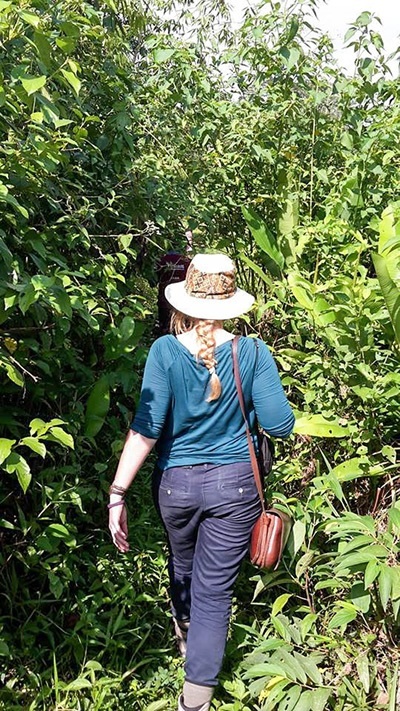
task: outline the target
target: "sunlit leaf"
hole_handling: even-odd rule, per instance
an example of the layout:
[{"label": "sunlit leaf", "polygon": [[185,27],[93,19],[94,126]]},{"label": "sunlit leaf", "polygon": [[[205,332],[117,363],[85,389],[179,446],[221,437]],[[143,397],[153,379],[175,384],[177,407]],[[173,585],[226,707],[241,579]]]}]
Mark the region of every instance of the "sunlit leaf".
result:
[{"label": "sunlit leaf", "polygon": [[34,452],[38,454],[44,458],[46,455],[46,448],[44,443],[34,437],[25,437],[20,440],[19,444],[22,444],[30,448]]},{"label": "sunlit leaf", "polygon": [[4,462],[4,460],[8,457],[11,452],[13,446],[16,442],[16,440],[9,439],[5,438],[0,438],[0,464]]},{"label": "sunlit leaf", "polygon": [[81,82],[77,76],[72,72],[61,68],[61,72],[74,91],[76,95],[79,95],[80,90],[81,86]]},{"label": "sunlit leaf", "polygon": [[45,86],[46,82],[46,75],[36,76],[38,77],[32,76],[24,75],[20,77],[23,86],[28,95],[30,95],[38,91]]},{"label": "sunlit leaf", "polygon": [[321,415],[303,415],[300,417],[296,418],[294,432],[298,434],[319,437],[347,437],[350,435],[348,428],[333,421],[328,420]]},{"label": "sunlit leaf", "polygon": [[95,437],[103,426],[110,404],[110,389],[109,378],[106,374],[99,379],[92,389],[87,402],[85,416],[85,435],[89,437]]},{"label": "sunlit leaf", "polygon": [[386,258],[378,254],[373,254],[372,258],[377,276],[393,327],[396,339],[399,345],[400,343],[400,289],[391,278],[389,272]]},{"label": "sunlit leaf", "polygon": [[280,277],[284,264],[284,258],[279,248],[275,238],[265,224],[253,209],[242,206],[242,212],[248,226],[255,241],[262,251],[265,256],[266,265],[271,274],[276,277]]}]

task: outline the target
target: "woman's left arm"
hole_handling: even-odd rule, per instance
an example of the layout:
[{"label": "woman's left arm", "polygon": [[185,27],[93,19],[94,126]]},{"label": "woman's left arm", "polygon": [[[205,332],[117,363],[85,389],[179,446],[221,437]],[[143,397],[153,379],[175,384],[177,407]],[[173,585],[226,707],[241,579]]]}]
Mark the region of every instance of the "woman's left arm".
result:
[{"label": "woman's left arm", "polygon": [[295,420],[294,415],[284,392],[279,375],[276,364],[267,346],[262,341],[258,341],[258,359],[253,384],[252,397],[258,421],[262,428],[272,436],[285,438],[289,436],[293,429]]}]

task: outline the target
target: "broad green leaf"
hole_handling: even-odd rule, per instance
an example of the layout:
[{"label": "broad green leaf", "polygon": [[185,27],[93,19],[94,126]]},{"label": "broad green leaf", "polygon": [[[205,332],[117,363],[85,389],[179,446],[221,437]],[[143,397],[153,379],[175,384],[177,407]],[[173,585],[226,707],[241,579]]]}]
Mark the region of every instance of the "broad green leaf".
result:
[{"label": "broad green leaf", "polygon": [[270,275],[264,273],[262,269],[254,262],[247,257],[247,256],[242,253],[240,256],[240,260],[244,262],[251,270],[269,286],[273,285]]},{"label": "broad green leaf", "polygon": [[151,702],[150,704],[145,707],[145,711],[168,711],[169,709],[169,702],[166,700],[159,699],[161,700]]},{"label": "broad green leaf", "polygon": [[27,219],[29,218],[29,213],[25,207],[19,202],[17,200],[13,195],[7,194],[0,194],[0,199],[11,205],[23,216]]},{"label": "broad green leaf", "polygon": [[279,350],[279,355],[281,355],[286,358],[301,361],[307,361],[309,357],[309,355],[308,354],[301,351],[296,350],[288,348],[284,348]]},{"label": "broad green leaf", "polygon": [[291,633],[290,633],[288,620],[286,619],[284,615],[278,615],[280,616],[271,617],[271,622],[277,633],[281,638],[287,642],[291,642]]},{"label": "broad green leaf", "polygon": [[283,255],[280,251],[275,238],[261,219],[253,209],[242,206],[242,212],[246,222],[255,241],[265,255],[265,261],[267,268],[273,276],[280,278],[284,265],[284,259]]},{"label": "broad green leaf", "polygon": [[300,51],[295,47],[287,48],[289,47],[285,46],[280,48],[279,52],[284,59],[288,70],[291,70],[297,63],[300,57]]},{"label": "broad green leaf", "polygon": [[4,468],[7,472],[12,473],[16,473],[18,481],[24,493],[26,493],[30,483],[32,477],[30,472],[30,468],[28,464],[24,458],[16,452],[14,450],[9,456],[4,464]]},{"label": "broad green leaf", "polygon": [[390,597],[392,586],[392,582],[391,569],[385,565],[382,565],[379,577],[379,589],[380,599],[384,610],[386,613],[388,602]]},{"label": "broad green leaf", "polygon": [[0,13],[9,8],[12,4],[12,0],[0,0]]},{"label": "broad green leaf", "polygon": [[364,574],[364,585],[365,589],[368,589],[379,575],[381,568],[374,558],[368,562]]},{"label": "broad green leaf", "polygon": [[297,18],[293,17],[291,20],[289,31],[289,36],[288,34],[287,42],[288,44],[293,40],[297,33],[299,29],[299,22]]},{"label": "broad green leaf", "polygon": [[55,440],[65,446],[69,448],[74,449],[74,444],[73,437],[69,433],[65,432],[62,428],[52,426],[49,430],[46,438]]},{"label": "broad green leaf", "polygon": [[371,23],[373,18],[373,16],[371,12],[367,11],[363,11],[357,18],[354,24],[364,27]]},{"label": "broad green leaf", "polygon": [[308,550],[298,561],[296,565],[295,573],[297,578],[300,578],[308,568],[312,561],[314,557],[314,551]]},{"label": "broad green leaf", "polygon": [[397,211],[395,205],[391,204],[383,212],[379,224],[379,233],[378,254],[384,255],[387,250],[391,248],[392,244],[395,247],[400,239],[400,237],[396,232],[396,223]]},{"label": "broad green leaf", "polygon": [[300,621],[300,630],[303,641],[314,625],[319,616],[315,613],[309,613]]},{"label": "broad green leaf", "polygon": [[291,532],[293,539],[293,554],[295,555],[300,549],[305,539],[306,531],[306,527],[303,521],[297,519],[294,523]]},{"label": "broad green leaf", "polygon": [[13,382],[20,387],[24,387],[24,379],[19,370],[10,362],[5,361],[1,359],[0,364],[6,371],[8,378]]},{"label": "broad green leaf", "polygon": [[380,286],[389,314],[393,327],[397,343],[400,344],[400,289],[391,278],[389,272],[386,258],[378,254],[373,254],[372,257],[373,262]]},{"label": "broad green leaf", "polygon": [[312,698],[312,690],[307,690],[302,692],[300,697],[295,707],[294,706],[294,711],[313,711]]},{"label": "broad green leaf", "polygon": [[15,304],[17,300],[17,294],[11,294],[11,296],[5,296],[4,299],[4,311],[8,311],[8,309],[12,309],[12,308]]},{"label": "broad green leaf", "polygon": [[[0,656],[11,656],[11,655],[9,647],[5,641],[1,640],[0,641]],[[0,6],[0,13],[1,11],[1,4]]]},{"label": "broad green leaf", "polygon": [[357,582],[352,585],[350,594],[350,598],[352,602],[359,610],[365,614],[368,613],[370,607],[371,601],[371,596],[369,592],[364,587],[363,582]]},{"label": "broad green leaf", "polygon": [[16,528],[16,526],[12,523],[3,518],[0,518],[0,527],[2,527],[11,530],[15,530]]},{"label": "broad green leaf", "polygon": [[392,601],[400,599],[400,565],[397,565],[390,568],[392,580],[392,589],[391,593]]},{"label": "broad green leaf", "polygon": [[34,418],[30,423],[30,435],[38,434],[40,436],[46,433],[51,428],[58,425],[66,424],[64,421],[58,418],[54,418],[48,422],[43,421],[41,418]]},{"label": "broad green leaf", "polygon": [[95,437],[103,426],[110,406],[110,392],[109,377],[104,374],[93,387],[88,399],[86,407],[85,420],[85,435],[89,437]]},{"label": "broad green leaf", "polygon": [[367,652],[363,652],[358,655],[356,662],[356,666],[359,678],[367,695],[370,689],[370,679],[369,666]]},{"label": "broad green leaf", "polygon": [[312,711],[327,711],[328,705],[327,707],[327,702],[330,697],[332,693],[332,690],[328,688],[324,688],[320,687],[322,688],[314,689],[311,693],[312,699],[312,703],[311,707]]},{"label": "broad green leaf", "polygon": [[153,51],[153,57],[155,62],[158,63],[162,63],[167,61],[175,54],[176,50],[173,48],[158,48]]},{"label": "broad green leaf", "polygon": [[34,437],[26,437],[21,439],[19,443],[28,446],[30,449],[44,458],[46,455],[46,448],[43,442]]},{"label": "broad green leaf", "polygon": [[310,656],[307,657],[298,653],[299,652],[294,651],[293,654],[294,657],[298,662],[301,666],[307,676],[314,684],[318,685],[322,685],[322,676],[313,658]]},{"label": "broad green leaf", "polygon": [[80,90],[81,86],[81,82],[74,72],[63,69],[61,69],[61,72],[74,91],[77,96],[79,95]]},{"label": "broad green leaf", "polygon": [[23,315],[28,311],[31,305],[37,301],[40,297],[40,293],[34,289],[33,284],[28,284],[25,291],[20,293],[18,299],[19,307]]},{"label": "broad green leaf", "polygon": [[35,274],[31,280],[31,284],[36,291],[45,292],[53,287],[55,282],[55,278],[51,277],[41,274]]},{"label": "broad green leaf", "polygon": [[18,13],[22,20],[28,24],[32,25],[34,28],[38,27],[41,22],[41,17],[29,11],[25,10],[20,10],[19,13]]},{"label": "broad green leaf", "polygon": [[0,256],[8,268],[9,267],[10,267],[12,263],[13,259],[13,255],[6,244],[3,239],[0,238]]},{"label": "broad green leaf", "polygon": [[38,91],[45,86],[46,82],[46,75],[36,76],[21,75],[20,79],[23,86],[28,95],[30,95]]},{"label": "broad green leaf", "polygon": [[275,662],[273,663],[263,663],[257,664],[247,669],[246,674],[246,678],[252,678],[268,676],[279,676],[288,679],[294,680],[292,675],[288,675],[288,671],[283,664],[279,664]]},{"label": "broad green leaf", "polygon": [[384,474],[384,470],[382,466],[378,464],[373,464],[364,456],[362,457],[355,457],[345,461],[333,468],[330,473],[337,477],[338,481],[349,481],[360,477],[379,476]]},{"label": "broad green leaf", "polygon": [[395,448],[388,445],[385,445],[382,449],[381,451],[383,456],[388,459],[391,463],[395,464],[396,462],[396,452]]},{"label": "broad green leaf", "polygon": [[340,627],[345,629],[349,623],[356,619],[357,615],[357,610],[354,606],[350,605],[345,608],[344,607],[337,612],[330,621],[328,627],[330,629],[334,629]]},{"label": "broad green leaf", "polygon": [[51,53],[52,49],[51,44],[48,39],[44,34],[39,31],[35,31],[33,38],[34,43],[37,49],[38,54],[41,60],[45,65],[46,67],[50,67],[51,61]]},{"label": "broad green leaf", "polygon": [[344,498],[344,493],[341,485],[339,481],[335,475],[330,472],[325,479],[326,484],[333,492],[337,498],[342,502]]},{"label": "broad green leaf", "polygon": [[286,698],[286,687],[290,684],[289,680],[285,679],[276,684],[268,694],[266,702],[262,706],[263,711],[272,711],[276,709],[278,704],[282,698]]},{"label": "broad green leaf", "polygon": [[[285,202],[284,209],[280,212],[278,220],[278,231],[280,236],[289,236],[297,225],[298,223],[298,201],[297,197],[288,197]],[[292,247],[291,251],[293,255],[294,250]]]},{"label": "broad green leaf", "polygon": [[96,660],[90,660],[84,664],[85,668],[94,670],[95,671],[102,671],[104,667]]},{"label": "broad green leaf", "polygon": [[60,539],[69,547],[76,547],[76,540],[72,533],[62,524],[55,523],[49,525],[45,530],[44,534],[51,537],[55,538]]},{"label": "broad green leaf", "polygon": [[307,682],[307,675],[302,665],[302,659],[300,654],[296,657],[292,654],[284,649],[280,649],[274,654],[280,655],[283,663],[292,674],[294,679],[304,684],[308,683]]},{"label": "broad green leaf", "polygon": [[315,307],[313,295],[311,293],[311,284],[303,277],[297,273],[293,272],[288,275],[288,284],[293,294],[300,305],[307,310],[313,312],[315,311]]},{"label": "broad green leaf", "polygon": [[285,593],[285,594],[280,595],[274,602],[271,611],[271,616],[275,616],[282,611],[288,601],[292,596],[292,594]]},{"label": "broad green leaf", "polygon": [[64,586],[60,578],[53,573],[49,571],[48,576],[50,587],[51,593],[57,598],[55,599],[60,599],[64,591]]},{"label": "broad green leaf", "polygon": [[303,415],[297,418],[294,427],[294,432],[298,434],[320,437],[346,437],[350,435],[348,428],[341,425],[334,421],[327,420],[326,418],[321,415],[315,414],[317,415]]},{"label": "broad green leaf", "polygon": [[69,54],[70,54],[74,51],[76,46],[76,42],[75,38],[69,37],[59,37],[56,41],[57,46],[64,52],[68,55]]},{"label": "broad green leaf", "polygon": [[339,556],[338,561],[335,567],[337,571],[347,568],[360,565],[376,559],[376,557],[382,558],[386,558],[388,554],[387,549],[383,546],[376,544],[359,552],[351,553],[344,556]]},{"label": "broad green leaf", "polygon": [[280,703],[278,707],[279,711],[293,711],[298,701],[302,691],[302,687],[295,685],[290,688],[285,694],[284,700]]},{"label": "broad green leaf", "polygon": [[63,689],[64,692],[79,691],[83,689],[88,689],[92,688],[92,684],[90,680],[85,677],[81,677],[74,680],[66,685]]},{"label": "broad green leaf", "polygon": [[61,315],[65,314],[68,318],[72,318],[72,311],[70,299],[68,294],[65,289],[57,285],[53,287],[51,301],[57,313]]},{"label": "broad green leaf", "polygon": [[394,532],[393,529],[398,529],[395,533],[398,537],[400,534],[400,510],[396,508],[392,508],[388,510],[389,531]]},{"label": "broad green leaf", "polygon": [[345,130],[342,134],[341,139],[341,144],[346,148],[349,150],[353,150],[353,139],[351,135],[346,131]]},{"label": "broad green leaf", "polygon": [[338,552],[342,555],[346,554],[353,550],[362,548],[367,547],[374,543],[374,539],[370,536],[365,534],[366,535],[357,535],[348,542],[340,542],[339,545]]},{"label": "broad green leaf", "polygon": [[31,121],[41,124],[43,123],[44,116],[42,112],[40,111],[38,112],[33,112],[30,116]]},{"label": "broad green leaf", "polygon": [[2,464],[7,458],[10,454],[13,446],[16,442],[16,440],[9,439],[5,438],[0,438],[0,464]]},{"label": "broad green leaf", "polygon": [[344,532],[356,533],[361,532],[365,534],[365,532],[375,534],[375,522],[372,516],[360,516],[346,511],[340,518],[331,521],[326,524],[326,531],[331,533],[332,537],[342,537]]}]

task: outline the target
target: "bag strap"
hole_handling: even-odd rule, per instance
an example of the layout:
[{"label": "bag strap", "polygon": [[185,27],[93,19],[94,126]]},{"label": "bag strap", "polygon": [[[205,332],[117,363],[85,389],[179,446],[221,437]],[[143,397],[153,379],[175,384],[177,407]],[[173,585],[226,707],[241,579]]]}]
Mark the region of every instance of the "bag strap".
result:
[{"label": "bag strap", "polygon": [[246,434],[250,456],[251,463],[254,477],[262,508],[262,512],[265,513],[266,509],[264,496],[259,469],[258,463],[252,438],[248,422],[244,401],[238,358],[238,344],[240,336],[235,336],[232,343],[233,368],[236,387],[240,406],[245,423],[246,429]]}]

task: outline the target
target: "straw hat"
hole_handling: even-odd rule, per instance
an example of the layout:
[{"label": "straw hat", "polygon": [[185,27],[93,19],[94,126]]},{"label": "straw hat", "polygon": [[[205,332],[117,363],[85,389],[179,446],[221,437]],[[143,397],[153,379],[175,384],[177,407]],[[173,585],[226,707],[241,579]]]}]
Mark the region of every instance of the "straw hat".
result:
[{"label": "straw hat", "polygon": [[166,287],[165,296],[168,301],[176,310],[194,318],[220,320],[234,318],[248,311],[254,302],[254,297],[236,286],[236,270],[233,261],[224,254],[197,254],[192,260],[189,266],[185,281],[171,284]]}]

